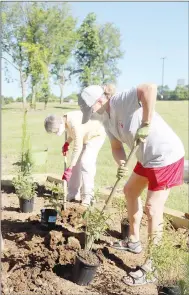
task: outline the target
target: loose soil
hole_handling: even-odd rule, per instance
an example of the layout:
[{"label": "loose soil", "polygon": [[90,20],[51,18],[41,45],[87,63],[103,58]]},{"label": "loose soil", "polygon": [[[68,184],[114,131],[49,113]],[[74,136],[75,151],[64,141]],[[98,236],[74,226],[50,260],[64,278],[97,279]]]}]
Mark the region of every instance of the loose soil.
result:
[{"label": "loose soil", "polygon": [[72,282],[72,271],[76,255],[84,246],[84,225],[82,221],[82,214],[84,210],[79,204],[68,203],[68,209],[58,218],[55,230],[47,231],[42,228],[40,222],[40,211],[47,202],[43,197],[35,197],[34,210],[32,213],[23,213],[19,212],[19,201],[15,194],[9,192],[9,194],[2,192],[2,219],[1,223],[2,233],[5,243],[5,250],[2,254],[1,268],[2,270],[2,295],[62,295],[66,294],[71,295],[98,295],[102,294],[113,295],[157,295],[157,289],[155,285],[151,284],[140,287],[127,287],[121,280],[126,273],[144,262],[145,243],[147,239],[146,219],[144,217],[141,228],[141,239],[144,249],[141,254],[134,254],[127,252],[118,251],[110,247],[110,242],[121,238],[120,232],[121,228],[119,217],[114,210],[110,208],[114,222],[111,225],[106,235],[102,236],[94,245],[94,251],[101,262],[94,279],[89,286],[78,286]]},{"label": "loose soil", "polygon": [[97,265],[99,264],[99,260],[95,254],[90,251],[80,250],[78,253],[79,258],[81,258],[82,262],[83,260],[85,264],[86,263],[92,265]]}]

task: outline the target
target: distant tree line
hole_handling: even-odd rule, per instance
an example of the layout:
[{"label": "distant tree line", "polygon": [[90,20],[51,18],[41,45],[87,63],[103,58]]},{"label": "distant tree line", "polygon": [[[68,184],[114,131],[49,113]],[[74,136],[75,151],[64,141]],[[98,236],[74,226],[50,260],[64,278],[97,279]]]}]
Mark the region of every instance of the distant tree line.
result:
[{"label": "distant tree line", "polygon": [[175,86],[177,87],[173,90],[169,89],[168,85],[165,85],[162,90],[162,86],[158,86],[158,100],[189,100],[189,85],[181,86]]},{"label": "distant tree line", "polygon": [[[10,96],[3,96],[2,94],[1,98],[1,102],[3,106],[12,103],[17,103],[15,102],[23,103],[23,98],[21,97],[14,98]],[[77,102],[78,100],[78,94],[76,93],[72,93],[64,98],[64,102]],[[60,98],[57,96],[51,93],[48,99],[48,103],[55,102],[53,103],[58,103]],[[26,98],[26,102],[29,103],[31,103],[32,99],[32,94],[29,94]],[[45,104],[45,101],[43,97],[37,97],[36,102],[44,102]]]},{"label": "distant tree line", "polygon": [[[170,90],[168,86],[166,84],[163,89],[163,93],[162,90],[162,86],[158,86],[158,92],[157,99],[160,100],[168,100],[172,101],[181,100],[189,100],[189,85],[183,86],[176,86],[175,90]],[[23,98],[19,97],[15,99],[12,98],[14,97],[7,97],[3,96],[1,97],[2,103],[3,105],[15,102],[23,102]],[[77,102],[78,98],[78,94],[76,93],[72,93],[63,99],[66,102]],[[50,93],[48,98],[48,102],[54,102],[58,103],[60,98],[52,93]],[[36,101],[39,102],[44,102],[45,104],[45,98],[43,95],[43,93],[37,92],[36,97]],[[32,94],[29,94],[26,98],[26,102],[31,103],[32,101]]]},{"label": "distant tree line", "polygon": [[[72,13],[70,3],[26,2],[1,2],[2,24],[2,34],[1,38],[2,46],[2,57],[4,61],[4,69],[7,81],[11,83],[12,79],[10,65],[18,71],[22,93],[22,99],[24,109],[30,100],[31,108],[35,108],[36,101],[44,101],[45,105],[53,98],[51,87],[52,83],[58,85],[60,89],[59,101],[62,104],[64,100],[64,86],[75,76],[81,88],[92,83],[105,83],[110,82],[115,83],[120,73],[118,66],[118,61],[123,57],[123,53],[121,49],[121,35],[119,29],[112,23],[98,24],[95,13],[89,13],[79,26],[77,20]],[[27,99],[27,87],[29,87],[31,93],[29,99]]]}]

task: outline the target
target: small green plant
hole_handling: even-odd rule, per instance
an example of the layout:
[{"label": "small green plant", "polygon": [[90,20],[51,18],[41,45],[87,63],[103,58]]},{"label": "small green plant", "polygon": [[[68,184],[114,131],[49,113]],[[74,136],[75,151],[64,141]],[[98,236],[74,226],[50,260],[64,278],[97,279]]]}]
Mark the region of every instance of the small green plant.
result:
[{"label": "small green plant", "polygon": [[36,190],[37,186],[35,182],[34,184],[33,178],[29,175],[23,175],[22,173],[18,173],[18,175],[17,176],[13,178],[13,185],[14,185],[17,196],[22,199],[26,199],[28,200],[32,198],[36,195]]},{"label": "small green plant", "polygon": [[47,199],[49,200],[49,204],[44,207],[52,207],[56,210],[59,215],[61,215],[61,210],[64,198],[64,190],[63,185],[59,183],[57,185],[55,182],[51,182],[47,181],[45,185],[45,188],[50,191],[51,191],[51,196]]},{"label": "small green plant", "polygon": [[147,256],[152,260],[152,264],[154,271],[148,274],[149,278],[153,276],[157,277],[158,281],[158,286],[164,286],[168,287],[173,286],[179,286],[182,291],[182,295],[184,295],[187,293],[184,293],[187,285],[186,266],[186,260],[188,263],[189,257],[186,247],[186,237],[174,230],[173,228],[165,231],[161,240],[156,245],[152,239],[149,243],[149,246],[147,250],[148,251]]},{"label": "small green plant", "polygon": [[25,111],[24,114],[23,122],[22,127],[22,140],[21,149],[20,162],[17,163],[18,168],[17,172],[17,176],[13,178],[13,184],[15,188],[16,194],[17,194],[19,198],[26,199],[28,200],[35,196],[37,187],[36,184],[33,179],[32,174],[32,169],[33,165],[31,151],[30,136],[28,135],[27,128],[28,130],[27,121],[27,111]]},{"label": "small green plant", "polygon": [[189,293],[189,254],[185,262],[184,269],[184,280],[181,281],[181,289],[183,294],[181,295],[188,295]]},{"label": "small green plant", "polygon": [[108,214],[92,206],[89,206],[87,210],[84,212],[83,217],[86,222],[86,228],[85,232],[86,236],[85,243],[85,250],[91,250],[93,246],[95,240],[98,240],[100,237],[108,228],[109,227],[108,222],[110,219],[110,214]]},{"label": "small green plant", "polygon": [[22,141],[21,148],[20,163],[20,167],[19,172],[21,172],[24,176],[27,175],[31,175],[31,171],[33,167],[33,163],[31,150],[31,146],[30,137],[28,134],[27,114],[27,109],[24,113],[24,115],[22,127]]},{"label": "small green plant", "polygon": [[121,220],[123,220],[126,216],[126,202],[124,198],[122,197],[118,197],[114,198],[112,202],[112,206],[117,209],[120,219]]}]

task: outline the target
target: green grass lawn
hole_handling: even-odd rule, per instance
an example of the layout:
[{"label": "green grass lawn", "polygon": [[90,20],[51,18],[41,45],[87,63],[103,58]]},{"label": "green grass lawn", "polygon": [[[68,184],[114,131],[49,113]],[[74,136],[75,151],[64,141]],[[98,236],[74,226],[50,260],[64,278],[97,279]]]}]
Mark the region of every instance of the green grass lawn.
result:
[{"label": "green grass lawn", "polygon": [[[64,136],[59,137],[55,135],[50,135],[46,133],[43,126],[45,117],[50,114],[62,114],[73,110],[77,108],[77,105],[66,104],[62,107],[57,104],[49,104],[46,110],[43,109],[43,104],[38,103],[36,111],[28,111],[28,124],[31,137],[32,148],[40,150],[48,148],[48,160],[46,166],[38,166],[34,167],[34,173],[54,173],[62,175],[64,167],[62,154],[61,153],[61,148],[64,142]],[[14,103],[2,108],[2,175],[15,173],[15,167],[13,164],[18,160],[21,143],[22,125],[23,115],[21,103]],[[186,152],[185,158],[188,159],[188,102],[167,102],[169,101],[162,102],[158,101],[156,109],[175,131],[183,142]],[[106,188],[112,186],[116,180],[115,176],[117,170],[117,166],[114,161],[111,152],[109,141],[107,139],[99,154],[97,164],[96,185],[96,189]],[[173,188],[166,205],[172,208],[183,211],[188,212],[188,185],[185,184],[180,187]],[[130,169],[134,166],[136,160],[133,160]],[[121,182],[120,187],[123,185],[124,181]],[[127,148],[126,151],[128,153]]]}]

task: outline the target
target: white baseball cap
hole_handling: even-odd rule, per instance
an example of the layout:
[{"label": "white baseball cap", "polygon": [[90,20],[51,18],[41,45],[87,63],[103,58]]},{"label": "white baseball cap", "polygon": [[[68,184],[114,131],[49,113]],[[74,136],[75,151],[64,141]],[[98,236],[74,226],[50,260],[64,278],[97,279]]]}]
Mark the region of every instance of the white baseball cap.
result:
[{"label": "white baseball cap", "polygon": [[92,85],[85,88],[84,89],[81,93],[80,97],[79,95],[78,104],[83,114],[82,124],[86,123],[90,118],[92,114],[92,109],[91,107],[100,99],[104,92],[103,88],[101,86],[97,85]]}]

